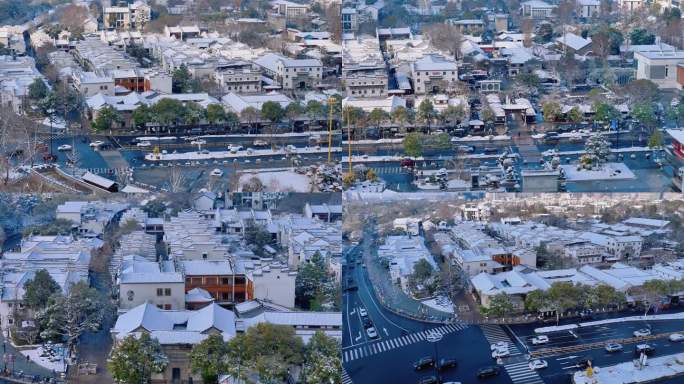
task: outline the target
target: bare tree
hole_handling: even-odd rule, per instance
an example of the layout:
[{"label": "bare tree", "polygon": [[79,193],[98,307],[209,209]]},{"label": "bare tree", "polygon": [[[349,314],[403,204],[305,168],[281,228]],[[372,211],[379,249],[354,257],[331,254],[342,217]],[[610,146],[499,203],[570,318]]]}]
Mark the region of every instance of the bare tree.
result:
[{"label": "bare tree", "polygon": [[459,59],[463,38],[458,27],[446,24],[433,24],[425,28],[425,31],[431,43],[435,48],[448,53],[455,59]]},{"label": "bare tree", "polygon": [[173,193],[177,193],[183,191],[185,182],[185,177],[182,171],[179,167],[171,167],[169,178],[169,191]]}]

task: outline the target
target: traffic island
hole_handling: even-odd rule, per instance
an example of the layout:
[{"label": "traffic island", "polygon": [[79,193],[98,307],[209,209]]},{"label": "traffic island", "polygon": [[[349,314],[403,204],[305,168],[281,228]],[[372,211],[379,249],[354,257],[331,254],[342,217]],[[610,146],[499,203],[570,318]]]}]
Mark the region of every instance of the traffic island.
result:
[{"label": "traffic island", "polygon": [[684,376],[684,354],[677,354],[658,357],[650,359],[636,360],[605,367],[595,367],[592,369],[575,372],[572,382],[575,384],[616,384],[647,383]]}]

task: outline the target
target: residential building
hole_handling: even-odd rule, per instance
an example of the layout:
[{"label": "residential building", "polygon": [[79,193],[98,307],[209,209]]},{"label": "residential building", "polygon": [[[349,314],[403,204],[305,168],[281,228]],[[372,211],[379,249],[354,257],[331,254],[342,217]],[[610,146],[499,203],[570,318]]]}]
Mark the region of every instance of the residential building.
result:
[{"label": "residential building", "polygon": [[409,292],[409,277],[413,274],[415,265],[419,260],[424,260],[430,264],[434,269],[438,268],[430,253],[424,243],[423,237],[419,236],[389,236],[385,238],[385,244],[378,246],[378,258],[389,262],[390,275],[392,282],[398,284],[405,292]]},{"label": "residential building", "polygon": [[213,297],[215,303],[223,306],[227,306],[254,299],[254,284],[247,278],[246,273],[242,265],[236,264],[229,260],[187,260],[180,262],[179,267],[185,278],[185,293],[197,288],[203,289]]},{"label": "residential building", "polygon": [[637,63],[636,79],[646,79],[652,81],[662,89],[683,89],[684,85],[684,78],[678,79],[678,66],[684,63],[684,51],[663,51],[659,52],[635,52],[634,57]]},{"label": "residential building", "polygon": [[151,7],[142,1],[136,1],[136,2],[123,6],[116,6],[104,7],[103,12],[103,17],[104,27],[107,29],[121,29],[125,30],[134,29],[141,30],[150,21],[151,15]]},{"label": "residential building", "polygon": [[16,113],[23,114],[24,101],[28,98],[29,86],[37,79],[46,82],[42,74],[36,69],[34,59],[29,56],[0,56],[0,105],[10,107]]},{"label": "residential building", "polygon": [[319,85],[322,79],[323,70],[323,66],[321,61],[317,59],[293,59],[274,53],[269,53],[253,61],[254,63],[263,69],[265,74],[270,77],[280,85],[282,89],[289,90],[313,88]]},{"label": "residential building", "polygon": [[413,62],[411,66],[411,76],[413,81],[414,91],[416,95],[427,94],[432,94],[444,92],[450,85],[458,80],[457,75],[457,66],[455,62],[440,55],[434,54],[429,54]]},{"label": "residential building", "polygon": [[552,17],[554,10],[556,6],[545,2],[540,0],[532,0],[521,3],[522,15],[524,16],[531,17],[534,19],[543,19]]},{"label": "residential building", "polygon": [[118,287],[118,307],[120,311],[125,311],[145,303],[149,303],[166,310],[181,310],[185,308],[185,281],[182,274],[176,271],[172,261],[153,262],[135,254],[123,258],[121,268],[116,280]]}]

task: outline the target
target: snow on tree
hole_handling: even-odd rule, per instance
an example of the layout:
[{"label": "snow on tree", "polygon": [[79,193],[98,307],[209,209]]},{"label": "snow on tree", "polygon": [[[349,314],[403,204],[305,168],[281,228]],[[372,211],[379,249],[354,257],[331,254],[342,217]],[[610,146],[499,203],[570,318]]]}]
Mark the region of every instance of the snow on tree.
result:
[{"label": "snow on tree", "polygon": [[192,372],[200,374],[204,383],[213,383],[218,381],[219,375],[227,372],[229,360],[225,358],[229,353],[228,344],[224,341],[222,336],[218,335],[212,335],[198,344],[194,345],[189,355]]},{"label": "snow on tree", "polygon": [[599,168],[602,164],[606,162],[611,152],[610,149],[610,145],[606,139],[599,133],[594,133],[586,140],[585,147],[586,154],[582,156],[581,162],[587,169],[595,168]]},{"label": "snow on tree", "polygon": [[108,368],[115,382],[123,384],[134,383],[149,383],[151,378],[152,374],[163,372],[168,365],[168,358],[162,351],[160,344],[156,339],[152,339],[148,334],[143,332],[138,339],[132,335],[130,335],[120,342],[113,348],[110,359],[108,363]]},{"label": "snow on tree", "polygon": [[337,384],[342,382],[341,372],[342,366],[339,345],[337,340],[324,334],[323,332],[317,331],[311,339],[306,347],[305,356],[305,361],[302,370],[303,383],[308,384],[315,384],[322,383]]},{"label": "snow on tree", "polygon": [[97,290],[89,287],[85,282],[78,282],[70,287],[68,294],[64,296],[59,292],[50,296],[44,309],[40,310],[36,316],[41,329],[41,336],[45,339],[60,341],[65,339],[70,351],[72,351],[79,337],[86,332],[98,330],[103,320],[105,311],[105,301]]}]

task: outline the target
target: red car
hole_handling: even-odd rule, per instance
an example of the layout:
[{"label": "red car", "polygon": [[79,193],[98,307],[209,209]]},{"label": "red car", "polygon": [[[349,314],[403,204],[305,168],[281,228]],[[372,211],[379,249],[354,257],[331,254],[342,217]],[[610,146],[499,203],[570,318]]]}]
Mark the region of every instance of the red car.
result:
[{"label": "red car", "polygon": [[407,167],[411,168],[415,167],[415,161],[411,159],[405,158],[406,159],[402,159],[400,163],[401,167]]}]

